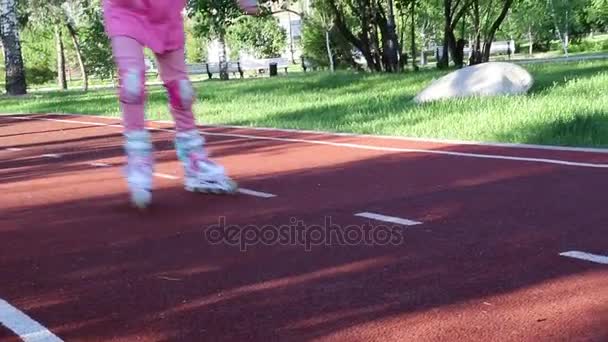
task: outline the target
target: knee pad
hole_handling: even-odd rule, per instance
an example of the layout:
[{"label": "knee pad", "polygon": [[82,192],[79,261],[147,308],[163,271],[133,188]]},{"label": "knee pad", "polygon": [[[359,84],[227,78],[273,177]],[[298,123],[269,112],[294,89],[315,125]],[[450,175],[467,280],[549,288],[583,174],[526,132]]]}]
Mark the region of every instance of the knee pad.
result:
[{"label": "knee pad", "polygon": [[120,83],[120,101],[127,104],[143,104],[146,96],[145,91],[145,72],[135,69],[130,69],[125,72],[121,77]]},{"label": "knee pad", "polygon": [[190,81],[186,79],[179,80],[173,81],[165,85],[167,89],[170,100],[170,103],[173,108],[180,110],[191,110],[195,97],[194,90]]}]

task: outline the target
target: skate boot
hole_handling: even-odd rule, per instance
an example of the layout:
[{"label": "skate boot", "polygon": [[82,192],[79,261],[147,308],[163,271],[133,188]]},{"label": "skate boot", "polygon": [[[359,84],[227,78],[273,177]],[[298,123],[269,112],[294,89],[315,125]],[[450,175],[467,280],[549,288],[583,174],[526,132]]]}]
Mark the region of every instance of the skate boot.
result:
[{"label": "skate boot", "polygon": [[209,160],[204,148],[205,141],[198,131],[192,130],[190,131],[177,133],[175,142],[178,157],[183,166],[185,175],[184,185],[186,190],[192,192],[198,192],[216,194],[234,194],[238,191],[238,187],[237,183],[227,176],[223,167],[213,161]]},{"label": "skate boot", "polygon": [[127,156],[127,164],[124,171],[131,197],[132,204],[140,209],[144,209],[151,203],[153,182],[153,149],[148,131],[140,131],[130,132],[125,134],[126,139],[125,148]]}]

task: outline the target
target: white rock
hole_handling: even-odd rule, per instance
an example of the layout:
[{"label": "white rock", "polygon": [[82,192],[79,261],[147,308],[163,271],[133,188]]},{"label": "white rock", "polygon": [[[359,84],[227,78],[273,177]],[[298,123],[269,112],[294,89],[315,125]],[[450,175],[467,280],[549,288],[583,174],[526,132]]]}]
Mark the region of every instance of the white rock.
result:
[{"label": "white rock", "polygon": [[533,77],[523,68],[515,64],[502,62],[489,62],[460,69],[445,76],[435,81],[423,91],[417,95],[414,101],[420,103],[452,98],[457,98],[479,96],[488,96],[515,95],[527,93],[534,83]]}]

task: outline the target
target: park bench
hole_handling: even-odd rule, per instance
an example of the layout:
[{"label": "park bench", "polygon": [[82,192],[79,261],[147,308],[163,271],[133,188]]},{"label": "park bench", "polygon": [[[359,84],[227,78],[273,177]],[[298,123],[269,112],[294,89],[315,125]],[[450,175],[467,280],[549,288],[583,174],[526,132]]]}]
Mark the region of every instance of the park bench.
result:
[{"label": "park bench", "polygon": [[[220,75],[220,63],[200,63],[198,64],[188,64],[187,67],[188,73],[191,75],[196,75],[207,74],[210,80],[214,74]],[[241,67],[240,62],[227,62],[227,69],[228,73],[232,73],[234,77],[238,73],[242,79],[244,71]]]},{"label": "park bench", "polygon": [[[247,60],[227,63],[228,72],[236,76],[237,72],[243,79],[245,71],[254,71],[257,73],[264,73],[268,70],[272,77],[273,73],[272,70],[274,65],[277,70],[281,68],[285,68],[285,73],[287,73],[290,63],[288,59],[284,58],[273,58],[271,59],[267,59]],[[210,80],[215,75],[220,75],[220,63],[199,63],[197,64],[188,64],[187,66],[189,74],[197,75],[198,74],[207,74]]]},{"label": "park bench", "polygon": [[[503,54],[511,55],[515,53],[515,41],[494,41],[490,49],[490,54],[493,55],[505,55]],[[443,49],[441,46],[437,46],[432,50],[426,50],[425,53],[434,53],[436,58],[436,59],[440,59],[443,53]],[[471,48],[467,45],[464,49],[465,58],[471,55]]]}]

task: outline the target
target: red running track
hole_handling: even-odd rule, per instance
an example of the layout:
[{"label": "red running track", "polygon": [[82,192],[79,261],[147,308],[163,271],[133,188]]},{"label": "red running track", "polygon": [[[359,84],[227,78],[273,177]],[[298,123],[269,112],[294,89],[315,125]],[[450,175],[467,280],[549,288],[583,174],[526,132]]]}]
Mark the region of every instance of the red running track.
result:
[{"label": "red running track", "polygon": [[[153,123],[158,165],[154,206],[144,213],[129,208],[120,167],[124,161],[120,126],[117,120],[85,116],[0,117],[0,341],[19,341],[14,322],[36,322],[62,341],[604,341],[608,340],[608,265],[601,263],[608,254],[607,201],[608,153],[439,143],[398,139],[223,127],[203,127],[212,153],[245,188],[276,196],[266,198],[242,194],[233,197],[187,194],[182,188],[169,124]],[[230,239],[215,244],[205,232],[223,220]],[[395,224],[356,215],[371,213],[410,220],[418,224]],[[585,260],[559,255],[572,250],[596,255],[596,259]],[[8,313],[2,301],[21,311],[23,317]],[[266,235],[253,235],[264,226]]]}]

